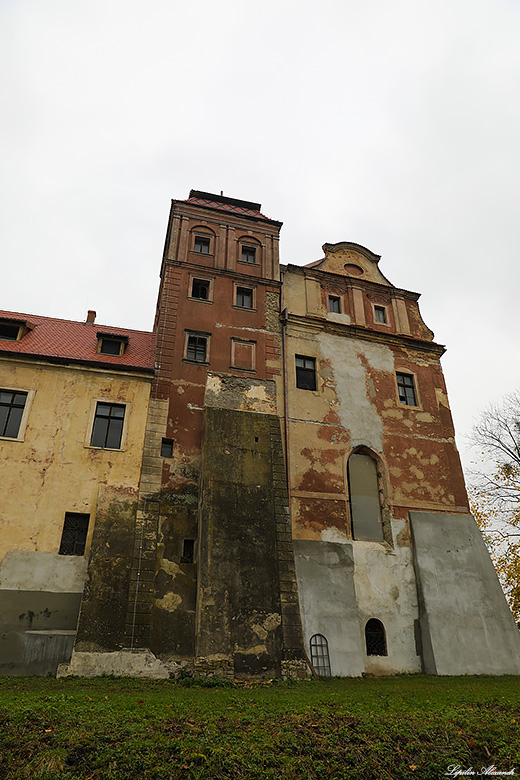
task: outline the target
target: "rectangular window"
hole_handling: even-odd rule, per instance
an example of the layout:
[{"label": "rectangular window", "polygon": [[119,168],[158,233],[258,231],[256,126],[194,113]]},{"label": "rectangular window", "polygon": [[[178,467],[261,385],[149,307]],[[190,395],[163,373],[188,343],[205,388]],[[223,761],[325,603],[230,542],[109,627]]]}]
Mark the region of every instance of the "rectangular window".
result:
[{"label": "rectangular window", "polygon": [[207,354],[208,338],[207,336],[191,334],[187,336],[186,355],[186,359],[191,361],[204,363],[207,359]]},{"label": "rectangular window", "polygon": [[296,371],[296,387],[302,389],[315,391],[317,389],[316,376],[316,362],[314,358],[300,355],[295,355]]},{"label": "rectangular window", "polygon": [[209,254],[210,250],[210,238],[201,236],[195,236],[194,247],[194,251],[200,253],[205,254]]},{"label": "rectangular window", "polygon": [[28,394],[24,392],[5,390],[0,390],[0,436],[8,438],[16,439],[19,434],[24,410]]},{"label": "rectangular window", "polygon": [[330,295],[328,296],[329,308],[330,313],[341,313],[341,307],[340,298],[337,296]]},{"label": "rectangular window", "polygon": [[245,308],[253,309],[253,288],[237,287],[236,290],[236,305]]},{"label": "rectangular window", "polygon": [[396,373],[399,398],[401,405],[417,406],[416,395],[413,376],[405,373],[400,373]]},{"label": "rectangular window", "polygon": [[21,324],[7,321],[2,321],[0,324],[0,340],[12,341],[16,341],[20,340],[22,328]]},{"label": "rectangular window", "polygon": [[90,442],[90,446],[94,447],[112,449],[120,449],[122,437],[125,413],[125,405],[102,402],[97,402]]},{"label": "rectangular window", "polygon": [[124,353],[125,339],[112,337],[100,337],[98,344],[98,353],[108,355],[120,356]]},{"label": "rectangular window", "polygon": [[79,513],[66,513],[65,518],[59,551],[59,555],[75,555],[79,556],[84,555],[86,543],[89,521],[89,514]]},{"label": "rectangular window", "polygon": [[256,248],[251,246],[244,246],[244,244],[241,248],[241,261],[247,263],[254,264],[256,260]]},{"label": "rectangular window", "polygon": [[183,539],[183,547],[181,559],[181,563],[186,563],[190,564],[194,563],[195,539]]},{"label": "rectangular window", "polygon": [[386,309],[384,306],[380,306],[374,305],[374,316],[376,322],[386,324],[387,322]]},{"label": "rectangular window", "polygon": [[231,341],[231,367],[246,370],[255,370],[256,366],[256,342],[232,338]]},{"label": "rectangular window", "polygon": [[172,439],[162,438],[161,449],[161,457],[168,458],[173,458],[173,445],[174,443]]},{"label": "rectangular window", "polygon": [[201,279],[193,278],[192,283],[191,293],[191,297],[207,301],[210,297],[210,281]]}]

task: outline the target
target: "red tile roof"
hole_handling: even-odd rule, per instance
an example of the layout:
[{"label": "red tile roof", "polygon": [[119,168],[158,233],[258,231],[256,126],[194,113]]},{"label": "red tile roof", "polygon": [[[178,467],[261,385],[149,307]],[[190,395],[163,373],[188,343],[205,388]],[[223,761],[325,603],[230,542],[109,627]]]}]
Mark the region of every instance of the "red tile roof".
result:
[{"label": "red tile roof", "polygon": [[[183,202],[228,212],[243,216],[255,218],[281,225],[281,223],[266,216],[260,212],[260,204],[255,204],[243,200],[244,205],[238,205],[241,203],[235,199],[218,196],[213,196],[209,193],[197,193],[195,196],[193,190],[189,198]],[[206,194],[209,197],[199,197]]]},{"label": "red tile roof", "polygon": [[[0,320],[10,320],[27,323],[28,327],[19,342],[0,339],[0,354],[16,354],[50,359],[54,362],[74,362],[103,365],[111,368],[153,371],[155,346],[155,335],[152,333],[90,323],[79,322],[0,310]],[[114,336],[121,336],[127,339],[123,355],[119,357],[97,353],[98,333]]]}]

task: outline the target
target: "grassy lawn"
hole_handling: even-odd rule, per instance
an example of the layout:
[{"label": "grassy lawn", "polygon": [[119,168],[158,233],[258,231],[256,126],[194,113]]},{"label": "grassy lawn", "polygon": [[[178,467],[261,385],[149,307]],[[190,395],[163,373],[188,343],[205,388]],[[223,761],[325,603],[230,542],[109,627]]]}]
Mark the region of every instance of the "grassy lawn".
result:
[{"label": "grassy lawn", "polygon": [[516,776],[520,776],[520,677],[469,677],[449,678],[405,676],[379,679],[337,679],[245,687],[216,687],[184,686],[174,682],[103,678],[94,679],[0,678],[0,778],[7,780],[165,780],[205,778],[212,780],[233,780],[354,778],[361,780],[446,777],[449,765],[476,771],[492,765],[503,772],[516,768]]}]

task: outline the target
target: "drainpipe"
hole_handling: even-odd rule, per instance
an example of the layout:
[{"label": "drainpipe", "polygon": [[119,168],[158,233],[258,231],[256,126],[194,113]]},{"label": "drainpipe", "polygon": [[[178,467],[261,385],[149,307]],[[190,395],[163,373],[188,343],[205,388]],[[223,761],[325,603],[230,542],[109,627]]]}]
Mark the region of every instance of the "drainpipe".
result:
[{"label": "drainpipe", "polygon": [[284,436],[286,460],[286,470],[288,497],[289,515],[291,522],[291,529],[292,527],[291,483],[290,476],[290,460],[289,437],[288,404],[288,386],[287,363],[287,331],[288,311],[285,307],[280,316],[280,320],[282,325],[282,344],[283,366],[284,406]]}]

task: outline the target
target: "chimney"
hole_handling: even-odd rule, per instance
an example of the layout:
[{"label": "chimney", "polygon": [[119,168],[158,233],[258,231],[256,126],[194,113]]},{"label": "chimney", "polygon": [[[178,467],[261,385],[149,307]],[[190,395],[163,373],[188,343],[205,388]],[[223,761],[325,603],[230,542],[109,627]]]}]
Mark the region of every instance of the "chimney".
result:
[{"label": "chimney", "polygon": [[94,324],[96,316],[96,311],[90,310],[88,310],[86,323],[89,324]]}]

